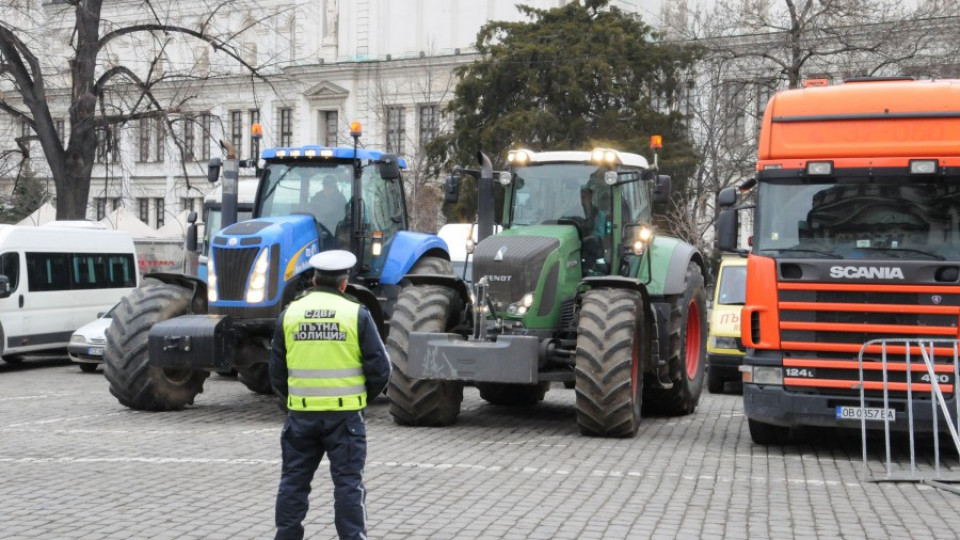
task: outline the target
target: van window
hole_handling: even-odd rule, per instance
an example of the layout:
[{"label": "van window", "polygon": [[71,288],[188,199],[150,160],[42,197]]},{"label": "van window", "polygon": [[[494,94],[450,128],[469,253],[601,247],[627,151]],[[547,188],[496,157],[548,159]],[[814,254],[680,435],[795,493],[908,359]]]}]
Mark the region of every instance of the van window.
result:
[{"label": "van window", "polygon": [[15,252],[0,254],[0,275],[4,275],[8,278],[11,292],[17,289],[19,277],[19,254]]},{"label": "van window", "polygon": [[743,305],[745,302],[745,294],[746,266],[727,266],[722,269],[719,281],[719,286],[718,303],[726,305]]},{"label": "van window", "polygon": [[135,266],[132,254],[74,254],[52,253],[26,253],[29,291],[49,291],[135,287]]}]

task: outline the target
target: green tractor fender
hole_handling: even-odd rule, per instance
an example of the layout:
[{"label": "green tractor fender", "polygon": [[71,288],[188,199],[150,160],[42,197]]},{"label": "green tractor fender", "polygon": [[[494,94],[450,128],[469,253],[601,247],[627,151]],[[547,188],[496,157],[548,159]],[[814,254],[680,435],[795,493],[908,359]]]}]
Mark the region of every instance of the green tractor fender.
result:
[{"label": "green tractor fender", "polygon": [[683,294],[685,289],[684,278],[690,262],[695,262],[700,269],[701,274],[706,278],[705,263],[702,254],[692,245],[672,237],[662,236],[656,236],[647,255],[649,259],[642,262],[639,266],[639,277],[646,285],[650,295],[654,297],[662,297]]}]

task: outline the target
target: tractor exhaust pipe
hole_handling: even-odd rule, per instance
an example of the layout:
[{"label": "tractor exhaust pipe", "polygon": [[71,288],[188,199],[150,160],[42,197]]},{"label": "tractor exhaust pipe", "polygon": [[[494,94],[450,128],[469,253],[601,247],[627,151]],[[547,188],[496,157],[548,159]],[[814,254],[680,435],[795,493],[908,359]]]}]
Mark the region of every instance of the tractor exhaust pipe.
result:
[{"label": "tractor exhaust pipe", "polygon": [[491,161],[484,153],[478,151],[477,156],[481,169],[478,184],[478,242],[483,240],[493,234],[494,214],[493,170]]}]

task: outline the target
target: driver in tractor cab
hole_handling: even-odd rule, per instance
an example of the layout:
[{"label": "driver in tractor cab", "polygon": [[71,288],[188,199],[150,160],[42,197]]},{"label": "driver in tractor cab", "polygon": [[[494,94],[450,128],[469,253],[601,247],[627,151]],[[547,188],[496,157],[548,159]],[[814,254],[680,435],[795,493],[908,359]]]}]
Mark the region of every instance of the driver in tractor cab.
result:
[{"label": "driver in tractor cab", "polygon": [[322,190],[313,195],[310,201],[310,206],[317,220],[332,234],[336,234],[337,225],[344,219],[345,215],[347,202],[345,196],[338,190],[336,177],[331,174],[326,174],[322,180]]},{"label": "driver in tractor cab", "polygon": [[564,217],[573,217],[577,223],[583,243],[581,255],[584,265],[583,269],[584,274],[595,269],[599,271],[604,269],[596,268],[598,263],[603,257],[603,242],[607,216],[605,212],[595,205],[594,196],[594,187],[589,184],[579,186],[580,205],[570,209],[564,213]]}]

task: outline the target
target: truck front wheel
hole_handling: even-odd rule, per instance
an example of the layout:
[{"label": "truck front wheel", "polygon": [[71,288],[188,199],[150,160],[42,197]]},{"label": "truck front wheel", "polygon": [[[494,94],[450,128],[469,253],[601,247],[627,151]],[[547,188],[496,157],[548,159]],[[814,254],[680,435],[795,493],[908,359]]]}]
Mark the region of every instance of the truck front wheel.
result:
[{"label": "truck front wheel", "polygon": [[615,289],[595,289],[584,294],[579,318],[575,366],[575,384],[577,419],[581,433],[594,436],[634,437],[639,427],[643,377],[642,370],[644,356],[649,350],[645,343],[645,321],[641,295],[635,291]]},{"label": "truck front wheel", "polygon": [[390,402],[389,410],[396,424],[416,426],[446,426],[454,423],[459,414],[463,395],[463,382],[411,378],[407,375],[409,371],[407,353],[410,332],[431,332],[438,333],[447,331],[455,321],[457,314],[455,292],[445,287],[433,286],[407,286],[402,291],[394,308],[387,343],[387,347],[393,366],[386,392]]},{"label": "truck front wheel", "polygon": [[177,410],[193,403],[196,395],[202,392],[203,384],[209,373],[201,370],[163,368],[149,365],[148,346],[148,335],[151,328],[157,323],[188,313],[191,296],[187,289],[174,285],[152,283],[135,289],[123,299],[113,314],[111,325],[106,332],[107,342],[104,357],[104,372],[112,394],[124,405],[133,409],[157,411]]}]

